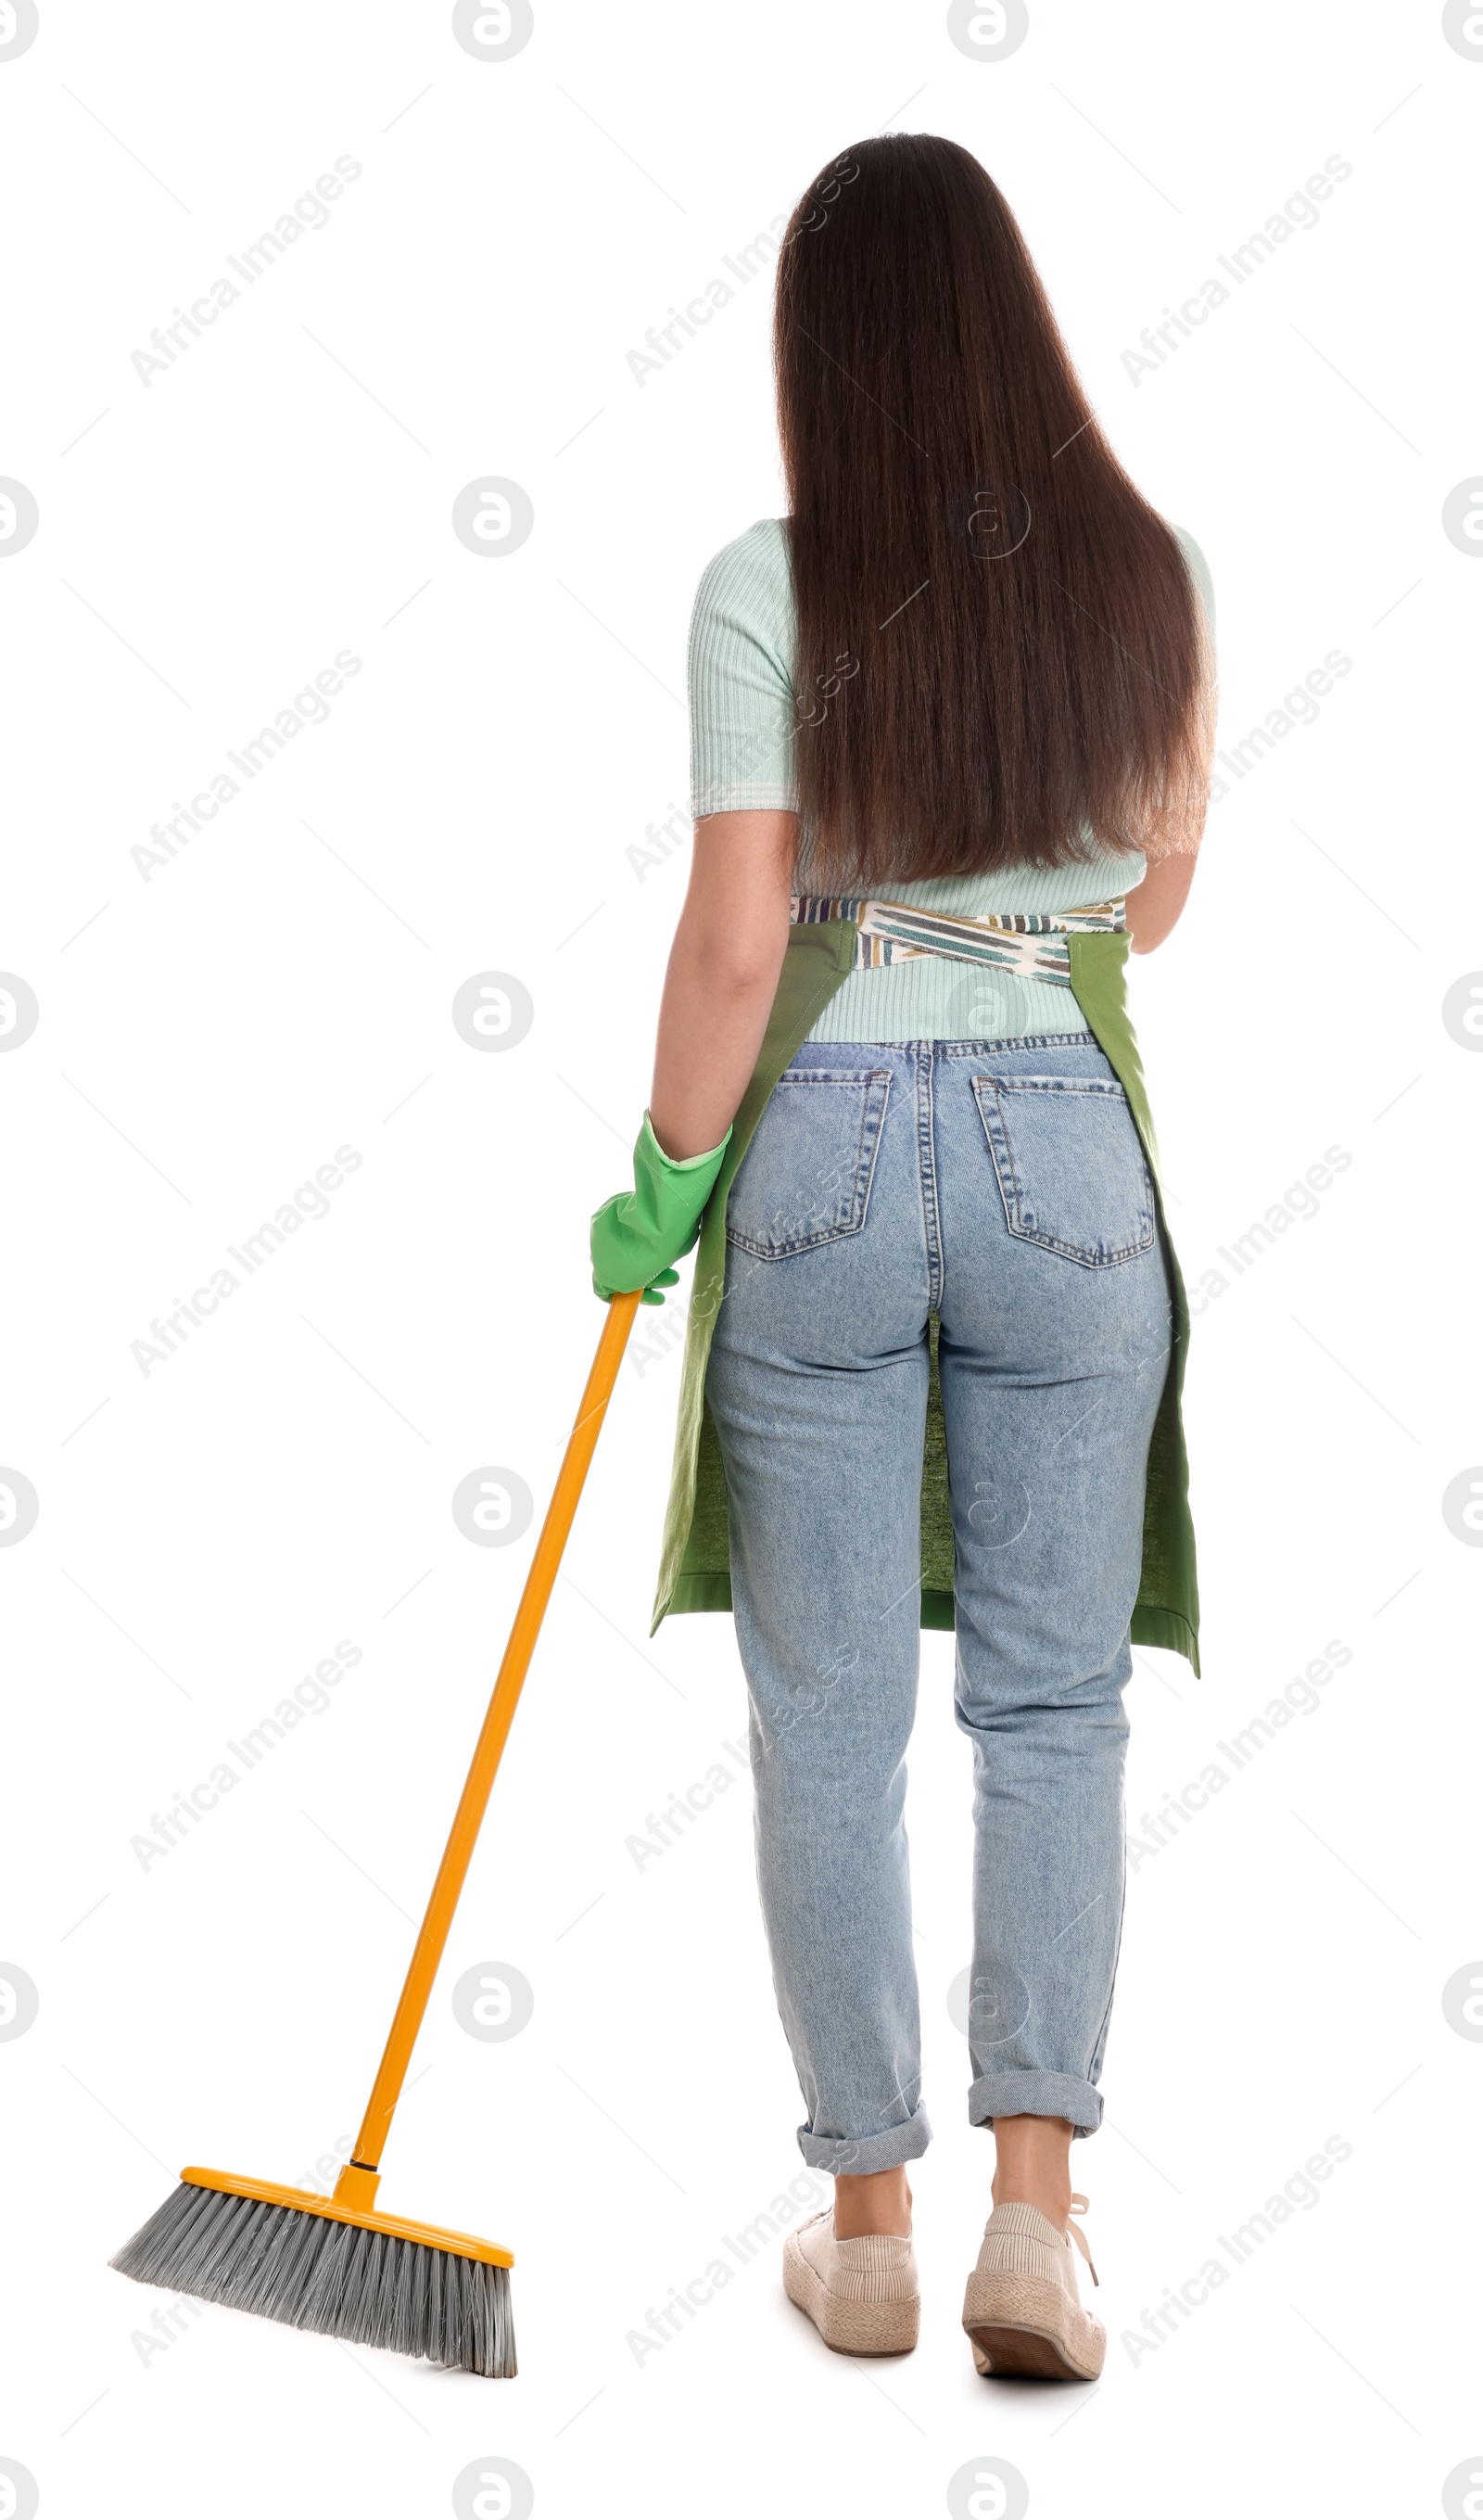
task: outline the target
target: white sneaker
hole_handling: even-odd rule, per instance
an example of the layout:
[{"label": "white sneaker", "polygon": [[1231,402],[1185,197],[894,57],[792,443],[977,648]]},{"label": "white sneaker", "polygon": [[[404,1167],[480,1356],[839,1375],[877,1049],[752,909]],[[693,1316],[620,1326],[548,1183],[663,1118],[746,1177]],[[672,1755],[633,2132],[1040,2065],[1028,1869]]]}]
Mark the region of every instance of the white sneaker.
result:
[{"label": "white sneaker", "polygon": [[810,2317],[827,2345],[836,2352],[867,2356],[902,2354],[913,2350],[918,2342],[921,2301],[912,2238],[878,2233],[837,2241],[831,2208],[811,2218],[786,2236],[784,2253],[784,2281],[788,2297]]},{"label": "white sneaker", "polygon": [[[974,2272],[968,2278],[963,2318],[979,2373],[1092,2380],[1101,2372],[1107,2340],[1103,2326],[1080,2306],[1072,2243],[1079,2247],[1097,2283],[1096,2272],[1080,2225],[1073,2220],[1063,2231],[1030,2204],[1017,2202],[996,2206],[989,2219]],[[1086,2211],[1088,2199],[1078,2194],[1071,2199],[1072,2216]]]}]

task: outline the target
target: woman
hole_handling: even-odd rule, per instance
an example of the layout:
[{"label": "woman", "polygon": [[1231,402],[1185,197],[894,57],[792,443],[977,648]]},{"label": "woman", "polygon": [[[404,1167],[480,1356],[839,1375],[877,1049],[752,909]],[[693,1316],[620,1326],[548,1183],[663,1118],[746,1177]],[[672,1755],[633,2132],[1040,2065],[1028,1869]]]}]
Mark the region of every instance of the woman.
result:
[{"label": "woman", "polygon": [[906,2165],[926,2147],[903,1805],[921,1624],[957,1627],[956,1719],[973,1741],[975,1849],[969,2118],[995,2131],[993,2208],[963,2313],[979,2371],[1096,2377],[1106,2339],[1077,2296],[1070,2143],[1094,2130],[1124,1898],[1122,1782],[1131,1636],[1196,1655],[1197,1616],[1179,1406],[1187,1314],[1154,1181],[1152,1133],[1122,989],[1124,958],[1164,940],[1187,899],[1208,793],[1214,693],[1208,578],[1199,553],[1142,501],[1098,429],[1011,211],[978,162],[943,139],[889,136],[846,151],[798,204],[779,257],[774,352],[789,518],[755,524],[706,568],[691,631],[695,863],[666,978],[635,1186],[593,1220],[597,1291],[665,1286],[705,1215],[691,1308],[675,1474],[656,1612],[732,1606],[748,1685],[759,1880],[780,2008],[808,2110],[799,2148],[836,2181],[832,2208],[787,2237],[784,2281],[832,2348],[866,2354],[910,2350],[920,2316]]}]

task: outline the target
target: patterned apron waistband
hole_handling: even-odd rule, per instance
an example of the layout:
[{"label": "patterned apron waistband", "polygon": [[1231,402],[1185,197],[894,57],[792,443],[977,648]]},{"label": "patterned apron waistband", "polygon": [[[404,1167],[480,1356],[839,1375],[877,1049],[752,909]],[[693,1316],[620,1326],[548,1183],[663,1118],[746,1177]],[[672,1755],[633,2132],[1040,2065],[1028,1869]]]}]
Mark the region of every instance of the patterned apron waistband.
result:
[{"label": "patterned apron waistband", "polygon": [[973,918],[954,917],[893,902],[860,897],[793,896],[789,913],[792,924],[850,920],[858,924],[854,969],[876,968],[928,957],[992,966],[1056,985],[1070,987],[1070,948],[1062,939],[1073,933],[1125,932],[1125,898],[1062,911],[994,914]]}]

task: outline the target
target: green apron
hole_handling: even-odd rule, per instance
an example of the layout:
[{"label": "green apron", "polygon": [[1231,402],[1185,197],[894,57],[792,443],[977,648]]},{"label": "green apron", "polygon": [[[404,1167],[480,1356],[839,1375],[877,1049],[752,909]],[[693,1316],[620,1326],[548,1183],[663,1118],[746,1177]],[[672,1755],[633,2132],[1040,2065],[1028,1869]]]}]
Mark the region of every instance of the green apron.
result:
[{"label": "green apron", "polygon": [[[855,962],[856,926],[850,920],[793,925],[757,1065],[738,1110],[731,1140],[702,1222],[689,1314],[672,1477],[652,1629],[670,1612],[732,1609],[727,1497],[718,1436],[703,1395],[709,1347],[726,1277],[725,1218],[729,1190],[772,1091]],[[1190,1320],[1184,1285],[1167,1230],[1144,1075],[1126,1002],[1125,968],[1130,941],[1124,932],[1069,935],[1071,988],[1084,1017],[1124,1088],[1152,1176],[1172,1306],[1171,1357],[1150,1444],[1146,1475],[1142,1578],[1130,1628],[1133,1641],[1184,1653],[1198,1675],[1198,1604],[1181,1400]],[[954,1628],[954,1547],[934,1323],[921,1484],[921,1627]]]}]

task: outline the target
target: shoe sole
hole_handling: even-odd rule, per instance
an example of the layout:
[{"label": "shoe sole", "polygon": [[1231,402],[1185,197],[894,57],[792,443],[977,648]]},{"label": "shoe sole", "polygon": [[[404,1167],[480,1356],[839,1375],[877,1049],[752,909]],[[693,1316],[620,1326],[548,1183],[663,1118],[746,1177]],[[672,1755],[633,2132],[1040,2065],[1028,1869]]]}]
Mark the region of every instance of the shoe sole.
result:
[{"label": "shoe sole", "polygon": [[1054,2281],[1034,2275],[991,2271],[974,2272],[968,2279],[962,2322],[974,2348],[975,2363],[984,2376],[1019,2376],[1092,2381],[1101,2375],[1105,2354],[1105,2330]]},{"label": "shoe sole", "polygon": [[828,2348],[837,2353],[866,2357],[901,2355],[916,2349],[920,2327],[920,2297],[880,2302],[863,2302],[846,2299],[831,2292],[806,2259],[793,2236],[789,2235],[784,2250],[784,2282],[788,2298],[809,2317]]}]

